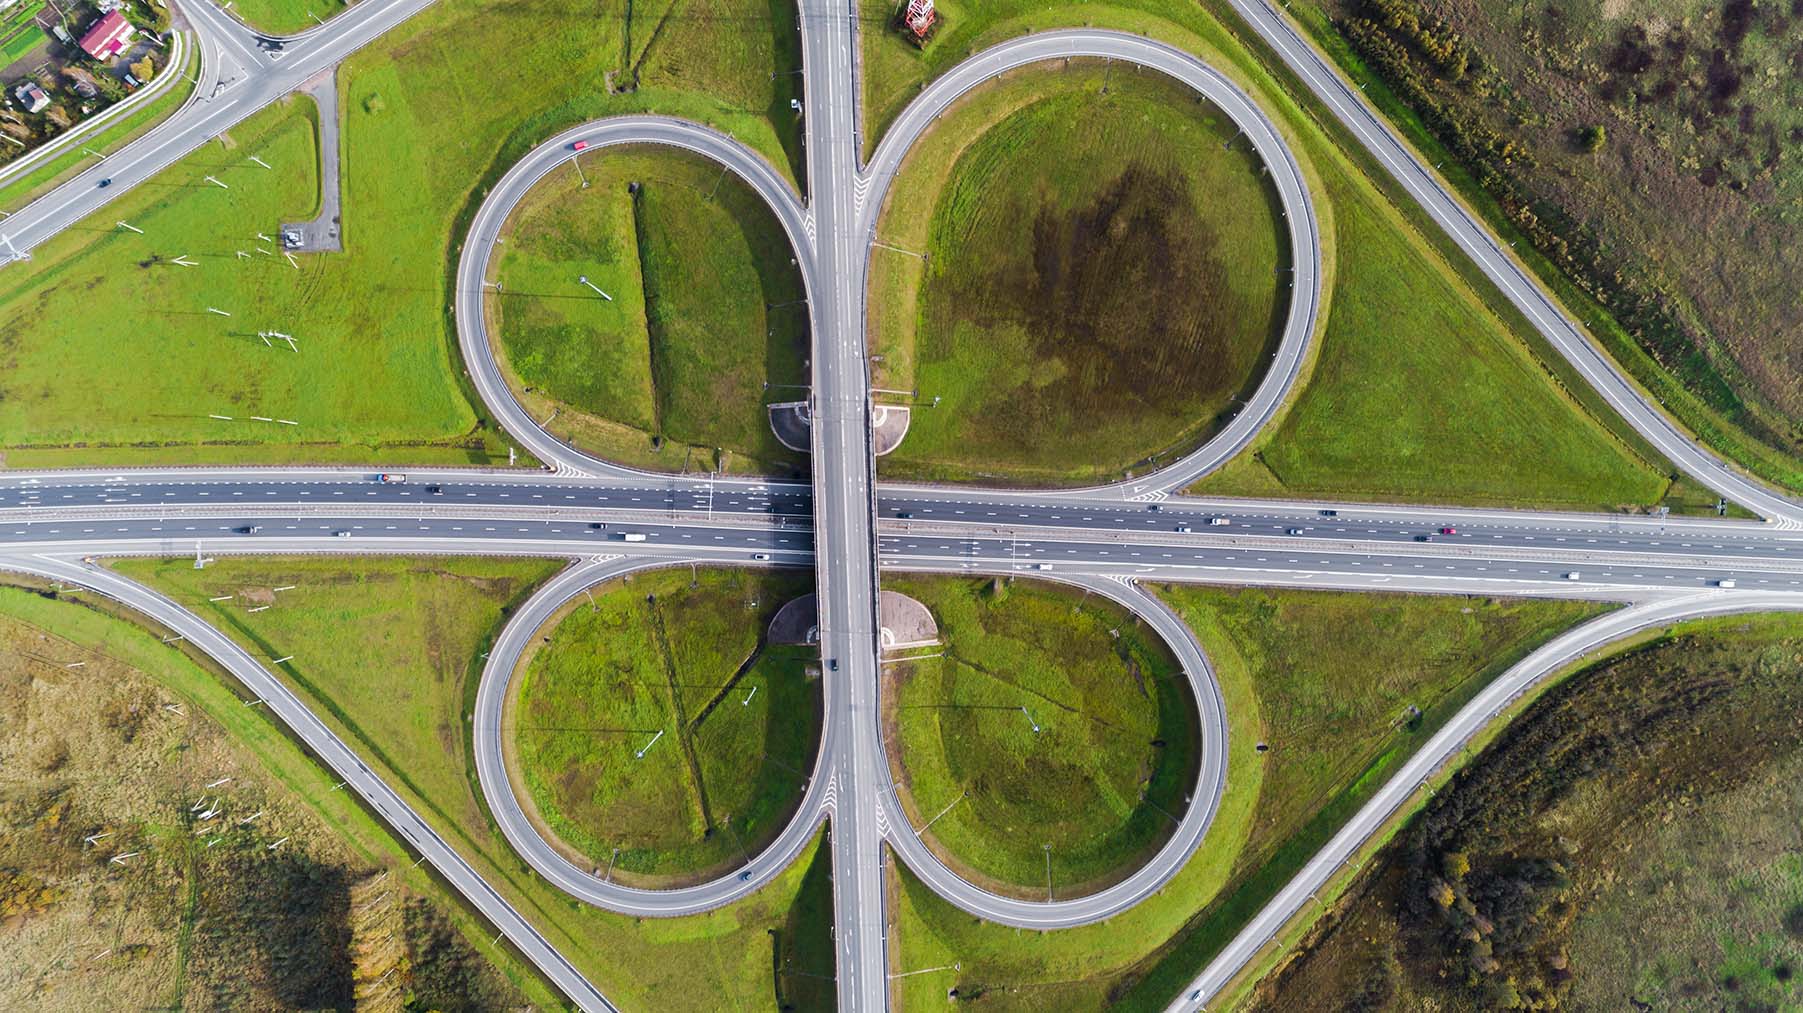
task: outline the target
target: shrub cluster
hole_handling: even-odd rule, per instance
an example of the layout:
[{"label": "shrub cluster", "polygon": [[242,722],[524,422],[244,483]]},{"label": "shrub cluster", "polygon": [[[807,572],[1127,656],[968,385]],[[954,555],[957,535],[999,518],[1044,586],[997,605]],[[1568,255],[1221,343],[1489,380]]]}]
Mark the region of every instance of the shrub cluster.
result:
[{"label": "shrub cluster", "polygon": [[[1479,56],[1443,22],[1419,13],[1417,0],[1365,0],[1354,15],[1338,21],[1337,28],[1364,61],[1413,109],[1427,128],[1460,158],[1530,243],[1584,293],[1609,310],[1614,319],[1659,364],[1701,400],[1759,438],[1781,446],[1793,444],[1799,436],[1775,432],[1752,411],[1705,351],[1706,341],[1683,322],[1677,298],[1553,201],[1537,198],[1520,182],[1520,173],[1538,163],[1524,142],[1506,137],[1482,119],[1473,96],[1493,90]],[[1607,139],[1601,125],[1584,130],[1578,140],[1586,150],[1599,150]]]}]

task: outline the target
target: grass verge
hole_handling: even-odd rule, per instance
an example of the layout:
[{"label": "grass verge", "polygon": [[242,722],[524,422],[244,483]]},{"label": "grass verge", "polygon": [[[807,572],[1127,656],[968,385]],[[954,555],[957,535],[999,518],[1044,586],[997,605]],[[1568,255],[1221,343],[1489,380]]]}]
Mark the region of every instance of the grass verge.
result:
[{"label": "grass verge", "polygon": [[1797,792],[1796,676],[1803,661],[1803,620],[1786,615],[1687,622],[1596,662],[1545,692],[1424,805],[1356,879],[1278,975],[1257,989],[1255,1008],[1310,1008],[1314,987],[1395,1005],[1536,1002],[1586,1006],[1628,1002],[1673,1009],[1778,1007],[1796,1003],[1803,938],[1795,926],[1803,906],[1803,878],[1795,863],[1771,859],[1794,849],[1802,801]]},{"label": "grass verge", "polygon": [[662,887],[704,881],[748,860],[785,828],[800,802],[818,750],[823,714],[816,651],[768,644],[764,629],[781,605],[812,590],[809,574],[712,568],[704,571],[665,570],[605,587],[574,601],[544,628],[521,667],[508,708],[509,759],[540,823],[586,866],[606,867],[617,881],[637,886]]},{"label": "grass verge", "polygon": [[1289,299],[1276,280],[1288,255],[1279,233],[1280,208],[1258,161],[1226,116],[1173,79],[1097,61],[1026,68],[967,96],[920,140],[897,175],[880,221],[871,283],[871,323],[877,387],[918,390],[934,409],[915,412],[907,440],[882,463],[887,471],[911,478],[980,478],[1044,485],[1104,480],[1197,445],[1230,417],[1231,399],[1249,397],[1278,338]]},{"label": "grass verge", "polygon": [[[766,388],[807,383],[808,318],[802,281],[782,227],[752,188],[711,160],[672,148],[606,148],[580,157],[581,166],[560,168],[539,182],[510,217],[486,303],[492,339],[515,395],[558,436],[609,459],[656,470],[719,470],[793,474],[805,467],[805,457],[778,444],[765,416]],[[610,298],[604,298],[578,283],[584,276]]]},{"label": "grass verge", "polygon": [[557,995],[508,950],[487,948],[489,931],[426,871],[410,867],[408,850],[347,795],[259,709],[244,708],[225,676],[100,607],[9,584],[0,590],[0,700],[9,773],[0,791],[10,830],[0,838],[9,961],[0,981],[0,1005],[13,1010],[101,1010],[125,1005],[311,1008],[393,1002],[410,993],[426,1003],[556,1006]]},{"label": "grass verge", "polygon": [[[1715,500],[1672,478],[1676,469],[1616,416],[1407,198],[1258,44],[1237,33],[1232,15],[1216,2],[1177,8],[1150,0],[1122,0],[1073,8],[1040,0],[1018,0],[981,6],[942,5],[946,30],[922,53],[877,26],[889,15],[880,0],[864,0],[865,105],[872,141],[922,84],[974,50],[1027,31],[1086,24],[1141,33],[1181,47],[1210,62],[1255,97],[1297,153],[1316,199],[1328,251],[1327,294],[1334,298],[1345,288],[1334,275],[1363,264],[1365,279],[1393,271],[1387,302],[1344,313],[1326,305],[1317,355],[1324,361],[1339,345],[1344,366],[1332,376],[1309,381],[1291,402],[1319,401],[1315,413],[1362,443],[1362,459],[1311,460],[1312,448],[1298,445],[1288,475],[1300,488],[1289,490],[1256,459],[1228,469],[1217,492],[1297,495],[1304,480],[1326,493],[1370,499],[1486,504],[1502,500],[1548,507],[1647,507],[1664,502],[1680,510],[1699,509]],[[1352,193],[1378,226],[1355,243],[1340,240],[1336,194]],[[1390,370],[1391,354],[1435,363],[1407,380]],[[1562,475],[1548,477],[1549,443],[1563,447]],[[1421,481],[1437,467],[1459,481]],[[1371,417],[1384,422],[1374,429],[1363,428]],[[1356,411],[1340,418],[1342,403]]]},{"label": "grass verge", "polygon": [[[345,253],[302,257],[300,270],[258,252],[256,234],[312,207],[316,156],[297,145],[274,158],[261,145],[300,130],[292,104],[265,111],[39,249],[0,278],[0,320],[8,334],[0,446],[9,467],[104,464],[370,461],[491,464],[506,459],[506,443],[482,418],[455,360],[449,289],[461,232],[489,184],[546,135],[601,115],[647,111],[686,116],[734,134],[787,172],[800,142],[794,117],[771,118],[793,89],[798,46],[792,5],[770,4],[754,19],[671,19],[628,92],[609,92],[602,82],[616,78],[627,24],[574,0],[515,5],[451,0],[435,4],[348,59],[339,69]],[[492,53],[597,84],[584,89],[547,88],[542,74],[493,75]],[[264,328],[296,335],[300,354],[266,348],[254,333]],[[291,419],[301,425],[213,420],[213,414]],[[142,236],[114,227],[121,216],[146,231]],[[247,162],[260,151],[274,172]],[[186,253],[198,267],[170,266]]]},{"label": "grass verge", "polygon": [[942,646],[921,659],[892,665],[885,671],[884,743],[907,816],[917,828],[932,821],[924,839],[948,864],[990,889],[1034,899],[1075,897],[1094,892],[1130,873],[1161,846],[1182,816],[1198,764],[1196,704],[1168,647],[1122,608],[1074,589],[1044,582],[891,576],[886,585],[927,605],[937,619]]},{"label": "grass verge", "polygon": [[[194,572],[189,561],[126,561],[118,565],[199,612],[258,655],[278,644],[317,645],[274,670],[499,891],[613,1001],[626,1010],[695,1011],[772,1009],[791,1001],[804,1010],[831,1003],[831,881],[824,832],[785,872],[753,897],[702,916],[640,920],[581,905],[537,878],[512,851],[487,814],[471,763],[468,718],[484,654],[506,614],[559,563],[544,560],[234,558]],[[314,598],[256,613],[204,600],[235,589],[289,586],[312,587]]]},{"label": "grass verge", "polygon": [[966,996],[979,993],[1002,1009],[1089,1008],[1159,1009],[1383,780],[1463,702],[1513,662],[1559,631],[1605,608],[1594,604],[1350,593],[1172,587],[1159,590],[1197,632],[1219,679],[1230,725],[1227,789],[1213,827],[1194,856],[1160,893],[1105,924],[1046,934],[1026,934],[973,920],[940,901],[903,870],[897,921],[903,967],[961,963],[958,973],[905,979],[901,994],[910,1005],[942,1000],[949,980]]}]

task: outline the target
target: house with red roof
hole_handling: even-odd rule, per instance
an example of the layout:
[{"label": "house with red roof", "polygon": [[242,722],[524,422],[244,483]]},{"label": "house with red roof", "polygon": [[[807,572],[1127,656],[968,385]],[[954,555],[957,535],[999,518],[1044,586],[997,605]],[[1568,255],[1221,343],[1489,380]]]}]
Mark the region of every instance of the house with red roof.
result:
[{"label": "house with red roof", "polygon": [[105,62],[115,57],[131,43],[135,30],[120,12],[115,10],[104,15],[91,26],[79,41],[80,48],[93,58]]}]

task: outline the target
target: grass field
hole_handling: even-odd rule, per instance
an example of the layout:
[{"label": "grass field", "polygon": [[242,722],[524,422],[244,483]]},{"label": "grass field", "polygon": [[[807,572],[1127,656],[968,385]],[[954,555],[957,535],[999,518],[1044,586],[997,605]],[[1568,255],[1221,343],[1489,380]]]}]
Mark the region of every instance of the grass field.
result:
[{"label": "grass field", "polygon": [[1230,725],[1227,787],[1214,826],[1193,858],[1162,892],[1104,925],[1033,935],[975,921],[933,896],[904,870],[898,877],[898,937],[903,967],[931,967],[957,962],[959,971],[905,979],[902,998],[911,1006],[940,1001],[950,986],[1004,1010],[1087,1008],[1161,1009],[1206,960],[1460,704],[1516,659],[1562,629],[1602,609],[1592,604],[1345,593],[1170,587],[1159,591],[1197,632],[1219,679]]},{"label": "grass field", "polygon": [[[1452,51],[1465,73],[1435,66],[1406,35],[1354,2],[1319,0],[1291,8],[1299,21],[1463,194],[1585,321],[1620,363],[1700,436],[1768,480],[1803,489],[1803,369],[1796,322],[1777,310],[1799,279],[1793,258],[1784,255],[1798,226],[1803,177],[1802,75],[1793,50],[1803,10],[1786,4],[1676,2],[1649,8],[1571,0],[1524,8],[1442,0],[1401,4],[1429,34],[1448,35],[1440,18],[1458,24]],[[1500,139],[1513,145],[1507,161],[1498,156]]]},{"label": "grass field", "polygon": [[1000,479],[1037,485],[1113,479],[1155,455],[1177,453],[1200,442],[1223,422],[1232,396],[1248,397],[1287,311],[1287,290],[1277,286],[1277,268],[1286,262],[1275,195],[1260,177],[1261,166],[1225,115],[1173,80],[1098,64],[1029,70],[966,100],[925,137],[897,176],[877,232],[883,243],[927,254],[923,259],[879,248],[872,278],[872,350],[879,355],[877,386],[917,390],[934,408],[915,412],[907,439],[883,466],[901,477]]},{"label": "grass field", "polygon": [[1330,310],[1312,376],[1288,413],[1224,468],[1196,485],[1195,491],[1207,494],[1460,502],[1526,507],[1537,505],[1619,509],[1668,502],[1677,510],[1714,504],[1714,496],[1689,483],[1675,483],[1632,455],[1600,424],[1575,412],[1535,359],[1444,271],[1393,237],[1408,227],[1370,192],[1330,177],[1327,194],[1334,203],[1340,259]]},{"label": "grass field", "polygon": [[[716,448],[726,469],[789,473],[805,466],[805,456],[789,452],[774,439],[765,415],[765,384],[805,385],[808,321],[801,279],[780,224],[749,185],[704,157],[673,149],[612,147],[582,156],[582,168],[560,168],[536,185],[510,219],[487,302],[512,387],[539,419],[550,418],[552,432],[602,456],[642,467],[672,470],[716,468]],[[583,276],[613,298],[607,301],[578,283]]]},{"label": "grass field", "polygon": [[288,35],[314,28],[349,6],[348,0],[236,0],[230,12],[252,28],[275,35]]},{"label": "grass field", "polygon": [[1682,624],[1649,642],[1582,669],[1536,701],[1421,809],[1356,880],[1286,967],[1259,987],[1255,1009],[1500,1008],[1531,1001],[1541,1008],[1788,1009],[1803,1001],[1803,868],[1795,861],[1803,799],[1796,787],[1803,743],[1794,720],[1803,662],[1803,620],[1790,614]]},{"label": "grass field", "polygon": [[[982,5],[940,4],[945,27],[923,53],[879,26],[890,14],[882,0],[864,0],[864,81],[869,144],[924,83],[971,52],[1030,30],[1088,24],[1145,34],[1194,51],[1248,90],[1274,120],[1300,158],[1323,222],[1329,301],[1345,288],[1335,278],[1342,269],[1386,282],[1386,301],[1343,312],[1325,304],[1318,359],[1339,354],[1348,368],[1309,381],[1298,398],[1319,401],[1316,416],[1337,427],[1333,460],[1312,461],[1313,447],[1301,446],[1286,464],[1285,481],[1332,487],[1334,494],[1380,499],[1489,504],[1499,499],[1549,506],[1652,505],[1668,494],[1675,510],[1702,505],[1703,495],[1683,487],[1667,490],[1670,464],[1622,423],[1378,168],[1330,124],[1334,121],[1291,87],[1218,20],[1226,6],[1214,1],[1177,7],[1152,0],[1118,0],[1075,7],[1038,0],[1012,0]],[[1286,488],[1266,466],[1242,457],[1220,480],[1220,491],[1286,494]],[[1393,355],[1436,366],[1421,376],[1398,375],[1389,364]],[[1370,226],[1353,241],[1339,219],[1361,211]],[[1478,368],[1468,382],[1448,383],[1471,356]],[[1565,473],[1550,477],[1544,469],[1557,452]],[[1344,214],[1337,205],[1347,194],[1357,206]],[[1365,440],[1362,458],[1344,444]],[[1446,474],[1425,488],[1421,475]],[[1372,417],[1387,424],[1368,429]]]},{"label": "grass field", "polygon": [[[210,144],[86,222],[34,250],[34,259],[0,277],[0,362],[0,450],[11,467],[66,464],[341,461],[491,463],[506,459],[506,445],[473,408],[454,355],[448,283],[462,229],[485,187],[534,144],[558,129],[602,115],[646,110],[687,116],[730,131],[789,173],[800,137],[793,115],[770,118],[794,90],[796,53],[792,5],[761,6],[756,19],[675,18],[667,24],[631,93],[611,94],[600,84],[619,70],[627,24],[573,0],[517,5],[450,0],[430,7],[345,62],[339,74],[344,152],[344,254],[302,257],[300,271],[257,252],[255,234],[314,206],[314,156],[301,136],[312,130],[310,103],[268,110],[230,132],[231,146]],[[593,83],[580,90],[547,86],[544,74],[493,75],[492,53],[505,51],[514,63]],[[296,335],[301,352],[281,358],[254,336],[268,327]],[[211,413],[292,419],[300,426],[212,420]],[[121,217],[147,232],[141,237],[113,225]],[[198,261],[195,269],[169,265],[184,253]],[[259,152],[274,172],[248,163]],[[230,191],[203,181],[217,175]]]},{"label": "grass field", "polygon": [[[789,869],[750,899],[692,918],[634,920],[575,903],[528,871],[487,816],[469,754],[468,718],[482,658],[503,620],[532,585],[557,569],[552,561],[441,559],[223,559],[201,572],[182,560],[122,562],[120,570],[143,578],[216,624],[255,653],[267,654],[279,645],[313,645],[275,671],[502,894],[616,1003],[628,1011],[774,1010],[790,1002],[798,1009],[824,1009],[831,1003],[830,868],[824,833]],[[244,589],[253,593],[293,584],[272,609],[254,614],[207,598]],[[311,600],[289,597],[310,587]]]},{"label": "grass field", "polygon": [[509,707],[513,761],[539,818],[563,844],[630,885],[666,886],[705,880],[745,861],[781,832],[798,806],[818,748],[822,713],[815,651],[768,645],[762,633],[778,607],[812,589],[811,576],[717,568],[706,571],[670,570],[611,585],[574,603],[525,661]]},{"label": "grass field", "polygon": [[1090,894],[1129,873],[1161,845],[1181,817],[1196,775],[1198,731],[1195,706],[1176,661],[1161,640],[1113,603],[1058,585],[1032,581],[1005,583],[960,578],[892,577],[885,584],[928,605],[938,622],[944,656],[892,666],[886,673],[884,742],[909,818],[917,827],[934,820],[925,839],[951,865],[992,889],[1037,899]]},{"label": "grass field", "polygon": [[[6,968],[0,972],[0,1005],[10,1010],[78,1011],[135,1008],[327,1008],[348,1006],[354,996],[381,1007],[407,995],[447,1010],[551,1003],[556,996],[506,950],[487,947],[489,934],[423,871],[409,869],[411,854],[344,794],[258,710],[245,708],[219,677],[142,630],[81,604],[6,585],[0,594],[0,752],[9,758],[0,793],[7,828],[0,841],[0,905],[6,912]],[[137,851],[117,865],[109,857]]]}]

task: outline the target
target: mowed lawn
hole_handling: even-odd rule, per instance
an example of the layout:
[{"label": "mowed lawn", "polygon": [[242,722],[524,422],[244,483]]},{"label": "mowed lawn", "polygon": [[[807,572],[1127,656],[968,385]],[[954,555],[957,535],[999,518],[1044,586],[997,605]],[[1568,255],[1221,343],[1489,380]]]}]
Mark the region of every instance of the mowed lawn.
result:
[{"label": "mowed lawn", "polygon": [[1268,427],[1264,439],[1199,488],[1217,494],[1339,496],[1379,500],[1582,508],[1649,507],[1663,501],[1680,511],[1713,505],[1713,498],[1669,477],[1676,469],[1620,420],[1359,150],[1349,147],[1318,106],[1289,94],[1240,42],[1228,4],[1215,0],[1185,6],[1154,0],[1116,0],[1073,7],[1044,0],[939,3],[942,31],[923,52],[882,27],[892,12],[885,0],[861,0],[867,30],[862,35],[866,144],[873,145],[921,86],[973,52],[1031,30],[1090,25],[1144,34],[1196,53],[1253,95],[1297,152],[1321,216],[1327,256],[1327,303],[1312,373],[1291,405],[1301,420]]},{"label": "mowed lawn", "polygon": [[799,803],[820,738],[821,698],[815,651],[765,645],[762,631],[779,607],[812,588],[807,575],[714,569],[700,572],[694,588],[688,568],[642,575],[574,601],[524,663],[508,710],[511,735],[510,763],[522,777],[538,817],[561,841],[625,883],[652,886],[698,881],[745,861],[782,830]]},{"label": "mowed lawn", "polygon": [[228,12],[255,29],[275,35],[288,35],[314,28],[350,6],[347,0],[235,0]]},{"label": "mowed lawn", "polygon": [[927,254],[925,261],[884,247],[873,251],[872,350],[880,356],[878,386],[918,390],[922,401],[905,443],[882,463],[891,475],[936,479],[988,478],[1030,485],[1113,479],[1157,456],[1178,453],[1197,444],[1224,421],[1231,397],[1249,395],[1289,305],[1275,275],[1287,258],[1274,194],[1261,177],[1261,166],[1225,115],[1170,78],[1097,63],[1036,68],[979,92],[942,120],[908,158],[890,193],[877,234],[882,243]]},{"label": "mowed lawn", "polygon": [[[715,467],[717,448],[727,469],[788,472],[804,465],[804,458],[777,444],[766,420],[766,384],[805,384],[809,328],[803,288],[786,236],[768,207],[741,179],[701,156],[669,148],[606,148],[581,156],[582,168],[563,167],[542,180],[514,213],[493,275],[502,287],[488,290],[488,310],[516,392],[553,432],[602,456],[643,467],[671,470]],[[612,300],[579,283],[583,276]]]},{"label": "mowed lawn", "polygon": [[1392,240],[1409,228],[1390,208],[1352,186],[1331,184],[1340,260],[1330,309],[1312,376],[1286,416],[1219,472],[1196,484],[1195,491],[1208,494],[1459,502],[1513,506],[1642,507],[1665,500],[1672,483],[1594,418],[1576,412],[1536,359],[1440,264],[1414,245]]},{"label": "mowed lawn", "polygon": [[[720,1009],[775,1010],[788,1001],[819,1009],[820,981],[833,975],[830,927],[831,880],[824,833],[788,869],[754,896],[701,916],[640,921],[576,903],[526,870],[489,818],[469,755],[468,718],[485,653],[507,615],[539,581],[555,572],[563,561],[466,558],[307,558],[226,558],[196,572],[190,559],[125,561],[117,566],[191,608],[260,657],[295,656],[273,670],[586,976],[623,1008],[708,1013]],[[267,593],[277,599],[268,611],[248,612]],[[231,601],[207,601],[228,593]]]},{"label": "mowed lawn", "polygon": [[894,665],[885,690],[884,737],[904,805],[916,828],[933,821],[924,838],[948,863],[991,889],[1039,899],[1089,894],[1130,872],[1165,840],[1181,816],[1196,773],[1198,732],[1195,705],[1176,661],[1162,641],[1111,601],[1045,582],[909,577],[887,580],[888,586],[928,605],[938,622],[943,656]]},{"label": "mowed lawn", "polygon": [[[762,4],[745,20],[673,18],[664,30],[681,62],[647,62],[635,92],[609,94],[602,81],[619,70],[626,23],[573,0],[517,5],[450,0],[434,5],[347,60],[340,69],[345,253],[301,256],[299,271],[255,248],[285,218],[310,215],[317,202],[310,104],[299,99],[257,115],[87,221],[34,251],[34,260],[0,274],[0,447],[9,466],[89,463],[366,461],[488,464],[507,459],[506,440],[486,426],[461,379],[449,308],[451,270],[463,227],[485,188],[529,148],[558,129],[604,115],[646,110],[687,116],[735,134],[790,176],[795,119],[771,120],[769,110],[789,89],[794,46],[794,17]],[[301,351],[266,347],[255,333],[266,328],[293,334]],[[494,74],[493,53],[543,73]],[[585,82],[583,88],[546,87],[546,72]],[[248,415],[293,420],[298,426],[242,421]],[[142,236],[117,228],[119,218],[145,230]],[[171,265],[186,253],[198,267]],[[204,182],[211,173],[230,190]]]},{"label": "mowed lawn", "polygon": [[1230,725],[1227,787],[1212,828],[1194,856],[1163,891],[1105,924],[1033,936],[970,918],[933,895],[905,869],[897,876],[900,962],[908,968],[960,964],[959,971],[905,979],[900,987],[911,1003],[942,1002],[946,989],[977,990],[999,1010],[1116,1008],[1159,1010],[1392,772],[1470,696],[1539,643],[1608,607],[1593,603],[1170,586],[1157,590],[1196,631],[1220,683]]}]

